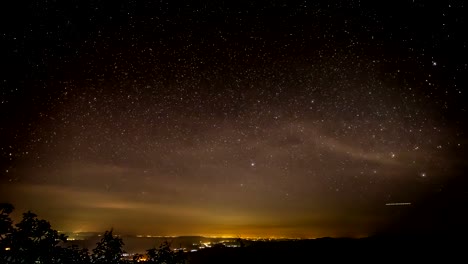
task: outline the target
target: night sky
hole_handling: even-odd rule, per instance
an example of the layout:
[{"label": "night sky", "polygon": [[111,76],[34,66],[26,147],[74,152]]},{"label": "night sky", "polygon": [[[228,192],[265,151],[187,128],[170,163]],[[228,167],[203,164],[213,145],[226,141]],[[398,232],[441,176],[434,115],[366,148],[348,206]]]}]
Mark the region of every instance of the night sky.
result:
[{"label": "night sky", "polygon": [[353,1],[329,3],[276,1],[266,4],[219,1],[215,4],[167,1],[115,1],[111,4],[99,1],[27,1],[0,7],[0,200],[14,204],[17,216],[29,209],[51,222],[54,228],[65,231],[103,231],[112,227],[119,233],[166,235],[218,235],[311,237],[334,236],[364,236],[388,232],[457,232],[466,216],[467,196],[467,136],[466,132],[468,59],[467,12],[464,1],[440,1],[436,4],[419,0],[369,4]]}]

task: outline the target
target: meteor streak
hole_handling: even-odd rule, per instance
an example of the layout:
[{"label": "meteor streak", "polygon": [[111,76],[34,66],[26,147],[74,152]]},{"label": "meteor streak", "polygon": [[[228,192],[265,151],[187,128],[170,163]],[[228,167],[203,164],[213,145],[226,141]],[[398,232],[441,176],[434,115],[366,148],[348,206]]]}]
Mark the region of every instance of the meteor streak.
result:
[{"label": "meteor streak", "polygon": [[389,206],[402,206],[411,205],[411,203],[409,202],[397,202],[393,203],[387,203],[384,205]]}]

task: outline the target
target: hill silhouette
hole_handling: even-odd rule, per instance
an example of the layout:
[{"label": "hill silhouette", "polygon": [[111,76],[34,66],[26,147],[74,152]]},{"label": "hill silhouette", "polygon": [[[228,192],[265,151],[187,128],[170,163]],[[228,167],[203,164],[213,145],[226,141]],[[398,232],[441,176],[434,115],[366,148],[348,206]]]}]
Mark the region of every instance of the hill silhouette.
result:
[{"label": "hill silhouette", "polygon": [[[386,263],[415,261],[419,262],[428,261],[450,262],[468,258],[463,253],[463,244],[457,241],[467,238],[441,232],[432,234],[419,232],[402,233],[403,228],[396,233],[387,233],[359,239],[345,238],[324,238],[314,239],[247,241],[237,237],[237,247],[229,247],[221,243],[213,243],[211,247],[205,248],[192,252],[185,252],[181,250],[173,250],[169,241],[164,242],[147,250],[145,254],[130,254],[123,251],[124,239],[114,234],[112,229],[99,236],[99,240],[91,251],[86,248],[75,245],[64,235],[59,233],[51,227],[48,221],[39,218],[32,212],[23,213],[23,219],[15,225],[10,217],[14,207],[10,204],[0,204],[0,257],[1,263],[71,263],[90,264],[119,263],[123,264],[132,263],[280,263],[297,263],[358,261],[362,263]],[[182,238],[202,240],[201,236],[186,236]]]}]

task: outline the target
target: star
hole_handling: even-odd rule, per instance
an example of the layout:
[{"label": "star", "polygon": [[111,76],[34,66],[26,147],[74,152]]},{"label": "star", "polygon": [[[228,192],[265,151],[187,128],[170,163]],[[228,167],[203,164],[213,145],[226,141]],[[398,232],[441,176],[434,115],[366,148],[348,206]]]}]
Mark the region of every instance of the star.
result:
[{"label": "star", "polygon": [[[98,11],[41,1],[41,8],[53,12],[52,16],[29,16],[27,11],[3,33],[7,48],[2,49],[0,103],[0,142],[0,195],[10,198],[18,207],[50,213],[51,221],[66,229],[88,221],[89,213],[97,221],[88,228],[98,230],[100,224],[160,233],[213,232],[218,228],[242,233],[241,227],[265,234],[272,221],[283,224],[271,232],[321,235],[366,234],[387,226],[393,219],[377,216],[372,205],[381,204],[389,195],[419,200],[437,186],[419,183],[436,183],[437,175],[446,175],[448,181],[465,171],[467,133],[464,128],[468,100],[462,91],[466,84],[464,54],[467,35],[462,24],[452,22],[465,21],[462,12],[448,12],[445,6],[433,12],[420,5],[421,10],[396,18],[386,10],[362,5],[337,12],[326,5],[300,6],[286,1],[280,6],[254,1],[247,7],[211,4],[200,7],[150,4],[147,16],[135,11],[134,3],[107,10],[101,4]],[[421,21],[436,13],[429,34]],[[189,216],[196,217],[196,224],[174,225]],[[204,200],[203,204],[192,203],[194,197]],[[412,6],[402,5],[401,10],[413,10]],[[228,226],[236,218],[236,230]],[[64,218],[63,209],[74,213]],[[339,217],[349,214],[350,223]],[[462,5],[453,3],[452,9]]]}]

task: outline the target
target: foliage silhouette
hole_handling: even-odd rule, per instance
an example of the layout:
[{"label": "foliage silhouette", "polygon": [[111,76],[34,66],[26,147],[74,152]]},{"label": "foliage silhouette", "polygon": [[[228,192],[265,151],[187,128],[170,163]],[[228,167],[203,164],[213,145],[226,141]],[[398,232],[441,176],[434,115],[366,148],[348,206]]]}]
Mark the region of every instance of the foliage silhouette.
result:
[{"label": "foliage silhouette", "polygon": [[0,206],[0,259],[3,263],[9,260],[9,255],[11,254],[8,249],[11,249],[11,234],[14,230],[12,221],[10,215],[14,209],[13,205],[6,203],[1,203]]},{"label": "foliage silhouette", "polygon": [[105,232],[100,242],[98,242],[96,247],[93,251],[93,255],[92,257],[93,263],[100,264],[110,264],[123,263],[122,259],[122,255],[124,252],[122,248],[124,244],[121,238],[113,235],[113,228],[109,231],[105,231]]},{"label": "foliage silhouette", "polygon": [[170,248],[170,244],[167,240],[160,245],[159,249],[153,248],[147,250],[148,262],[148,263],[155,264],[174,264],[185,263],[183,252],[173,252]]},{"label": "foliage silhouette", "polygon": [[12,225],[12,221],[10,217],[10,215],[13,211],[14,209],[13,205],[6,203],[1,203],[0,206],[0,243],[11,233],[13,229]]},{"label": "foliage silhouette", "polygon": [[73,245],[63,249],[63,255],[64,263],[79,264],[87,264],[91,263],[91,257],[89,252],[88,249],[84,248],[80,248],[75,245]]},{"label": "foliage silhouette", "polygon": [[144,260],[144,255],[140,254],[135,254],[132,259],[133,261],[133,263],[137,263],[143,260]]},{"label": "foliage silhouette", "polygon": [[14,226],[10,216],[14,209],[13,205],[6,203],[0,203],[0,263],[12,263],[69,264],[117,264],[136,263],[143,262],[147,259],[146,263],[159,263],[172,264],[185,263],[184,252],[173,252],[170,248],[170,243],[165,241],[158,249],[154,248],[147,250],[147,258],[143,255],[137,254],[133,255],[133,260],[122,260],[124,241],[113,234],[113,230],[105,231],[101,239],[91,253],[85,248],[81,248],[75,245],[64,247],[63,243],[67,241],[67,237],[56,230],[52,229],[49,222],[38,218],[37,215],[29,211],[23,214],[22,220]]},{"label": "foliage silhouette", "polygon": [[[59,244],[66,241],[66,236],[51,228],[50,224],[47,220],[38,219],[36,214],[29,211],[23,214],[23,218],[5,237],[1,242],[6,242],[6,245],[2,245],[2,247],[8,248],[2,256],[3,260],[9,263],[42,263],[46,264],[51,263],[63,263],[63,249]],[[2,212],[2,222],[6,219]],[[3,212],[12,211],[12,207]]]},{"label": "foliage silhouette", "polygon": [[[458,260],[467,258],[459,241],[461,237],[455,235],[437,236],[430,234],[423,236],[378,236],[362,239],[344,239],[327,238],[306,240],[264,241],[254,242],[238,238],[239,248],[226,247],[222,244],[216,244],[211,248],[206,248],[192,253],[175,252],[170,249],[170,243],[166,241],[157,248],[147,249],[147,262],[145,257],[138,254],[127,260],[122,259],[123,245],[122,239],[113,235],[113,230],[106,231],[90,255],[89,250],[73,246],[65,247],[63,243],[67,238],[51,228],[50,222],[40,219],[32,212],[25,212],[21,221],[15,226],[10,216],[14,209],[13,205],[2,203],[0,207],[0,264],[16,263],[37,264],[104,264],[111,263],[115,264],[146,263],[151,264],[155,263],[176,264],[188,262],[192,264],[201,263],[302,263],[304,259],[319,262],[342,262],[352,260],[371,263],[380,262],[372,256],[377,255],[385,256],[387,262],[408,262],[411,256],[418,262],[434,262],[438,257],[441,262],[464,262]],[[448,247],[450,251],[441,250]],[[389,253],[389,248],[394,250]],[[413,245],[419,245],[419,249]]]}]

